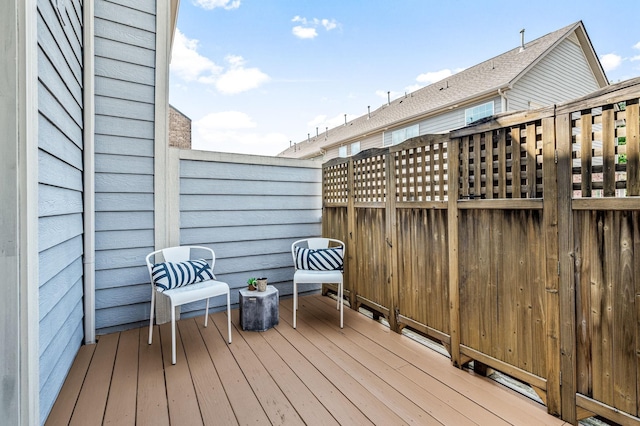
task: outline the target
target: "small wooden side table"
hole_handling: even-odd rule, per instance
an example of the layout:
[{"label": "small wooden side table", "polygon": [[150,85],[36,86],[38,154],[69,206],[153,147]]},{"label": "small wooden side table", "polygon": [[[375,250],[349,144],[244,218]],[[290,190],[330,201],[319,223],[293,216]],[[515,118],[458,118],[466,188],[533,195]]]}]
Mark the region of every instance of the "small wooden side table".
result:
[{"label": "small wooden side table", "polygon": [[244,331],[266,331],[279,323],[279,292],[274,286],[268,285],[266,291],[262,292],[245,289],[239,290],[240,325]]}]

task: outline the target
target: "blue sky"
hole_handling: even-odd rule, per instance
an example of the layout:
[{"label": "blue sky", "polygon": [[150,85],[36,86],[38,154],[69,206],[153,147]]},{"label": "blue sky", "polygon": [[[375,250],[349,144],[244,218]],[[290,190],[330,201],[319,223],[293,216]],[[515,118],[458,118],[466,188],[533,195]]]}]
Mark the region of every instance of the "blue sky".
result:
[{"label": "blue sky", "polygon": [[267,155],[276,155],[289,146],[289,141],[299,142],[319,131],[344,123],[344,114],[350,119],[366,114],[368,105],[373,110],[386,102],[388,90],[393,98],[418,89],[518,46],[520,42],[520,30],[525,28],[525,40],[530,41],[581,19],[610,81],[615,82],[640,76],[640,30],[637,25],[640,1],[624,0],[611,3],[567,0],[524,2],[509,1],[353,0],[181,0],[170,73],[170,103],[192,119],[192,144],[194,149]]}]

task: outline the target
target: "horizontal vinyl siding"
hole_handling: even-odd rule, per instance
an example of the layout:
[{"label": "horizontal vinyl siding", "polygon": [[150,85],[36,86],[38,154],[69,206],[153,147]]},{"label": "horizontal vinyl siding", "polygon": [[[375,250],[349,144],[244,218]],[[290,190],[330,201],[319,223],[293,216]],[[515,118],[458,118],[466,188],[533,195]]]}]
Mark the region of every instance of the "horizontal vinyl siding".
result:
[{"label": "horizontal vinyl siding", "polygon": [[[232,289],[231,296],[232,303],[238,303],[238,289],[245,287],[248,278],[264,276],[279,289],[281,296],[291,295],[293,271],[290,245],[297,239],[320,236],[322,208],[321,193],[321,169],[316,165],[311,165],[307,168],[276,165],[187,160],[183,159],[180,164],[180,245],[203,245],[213,248],[217,258],[214,271],[218,279],[228,283]],[[201,303],[183,306],[182,313],[187,316],[198,314],[205,306]],[[221,298],[211,301],[215,309],[220,309],[224,302]]]},{"label": "horizontal vinyl siding", "polygon": [[515,84],[513,90],[507,92],[510,110],[522,110],[547,106],[580,97],[592,92],[599,88],[582,50],[579,45],[570,40],[565,40],[552,51]]},{"label": "horizontal vinyl siding", "polygon": [[50,1],[41,0],[37,2],[38,68],[38,129],[39,231],[39,345],[40,421],[45,421],[81,344],[83,336],[83,237],[83,194],[82,132],[83,126],[82,81],[82,8],[79,0],[66,1],[61,23]]},{"label": "horizontal vinyl siding", "polygon": [[120,1],[95,0],[95,110],[95,184],[96,232],[95,236],[96,296],[96,333],[100,334],[138,326],[148,321],[150,293],[144,257],[154,249],[154,170],[155,58],[155,0]]}]

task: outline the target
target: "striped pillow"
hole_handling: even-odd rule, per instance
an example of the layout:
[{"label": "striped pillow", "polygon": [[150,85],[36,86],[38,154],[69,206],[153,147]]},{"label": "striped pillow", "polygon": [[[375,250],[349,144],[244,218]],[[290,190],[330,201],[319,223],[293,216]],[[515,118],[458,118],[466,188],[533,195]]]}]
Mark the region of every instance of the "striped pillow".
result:
[{"label": "striped pillow", "polygon": [[153,265],[152,270],[152,281],[156,287],[157,291],[161,292],[175,288],[180,287],[199,282],[216,279],[207,261],[203,259],[197,260],[193,260],[181,262],[166,262]]},{"label": "striped pillow", "polygon": [[308,270],[325,271],[343,270],[343,264],[344,254],[343,247],[339,247],[323,249],[308,249],[299,247],[295,247],[295,259],[296,269]]}]

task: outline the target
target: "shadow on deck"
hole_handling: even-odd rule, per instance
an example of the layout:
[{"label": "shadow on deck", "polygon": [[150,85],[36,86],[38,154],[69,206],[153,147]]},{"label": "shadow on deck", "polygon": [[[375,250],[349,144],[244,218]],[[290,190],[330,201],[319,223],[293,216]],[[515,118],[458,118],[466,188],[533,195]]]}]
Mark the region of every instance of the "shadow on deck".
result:
[{"label": "shadow on deck", "polygon": [[280,300],[280,325],[263,333],[240,331],[238,324],[238,310],[233,311],[233,344],[226,345],[226,313],[212,313],[208,328],[203,327],[202,316],[178,321],[177,364],[171,365],[171,332],[169,323],[155,328],[153,345],[147,345],[148,328],[143,328],[101,336],[97,344],[82,346],[47,421],[48,425],[69,424],[90,425],[94,424],[217,425],[246,424],[389,425],[412,424],[478,425],[563,425],[568,423],[547,414],[545,407],[486,378],[452,367],[447,358],[407,337],[394,333],[379,323],[349,309],[345,309],[345,327],[340,331],[334,300],[317,295],[300,298],[297,330],[291,327],[292,299]]}]

